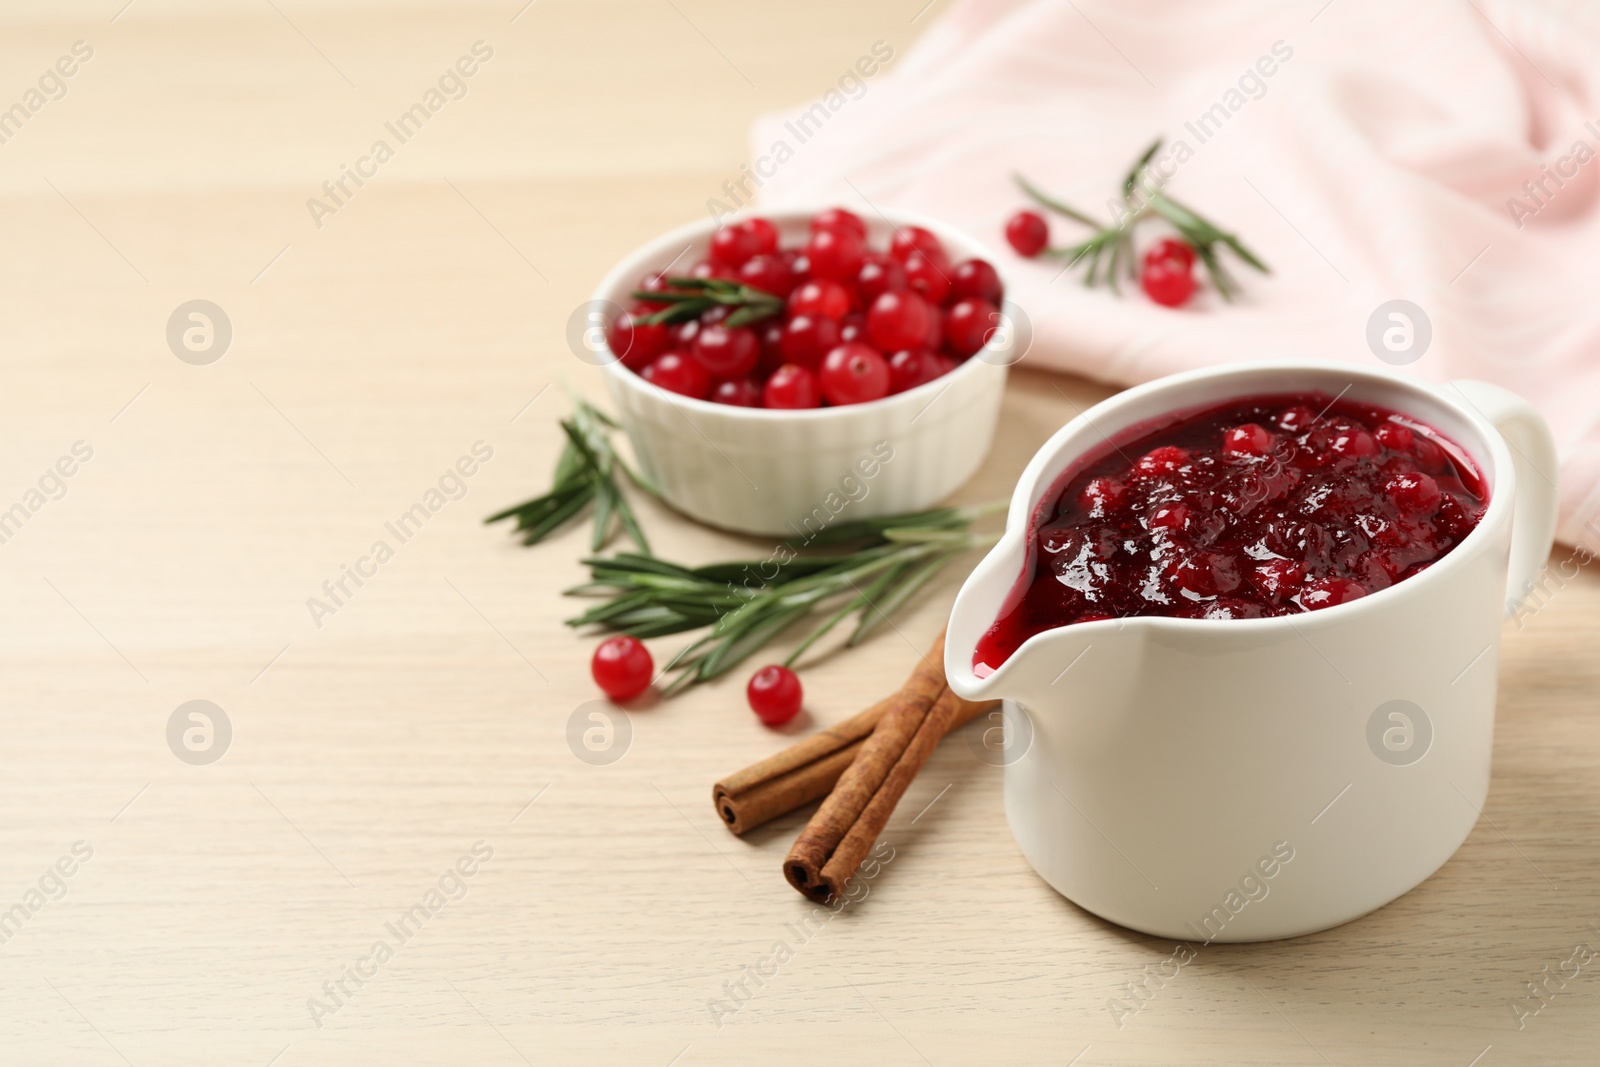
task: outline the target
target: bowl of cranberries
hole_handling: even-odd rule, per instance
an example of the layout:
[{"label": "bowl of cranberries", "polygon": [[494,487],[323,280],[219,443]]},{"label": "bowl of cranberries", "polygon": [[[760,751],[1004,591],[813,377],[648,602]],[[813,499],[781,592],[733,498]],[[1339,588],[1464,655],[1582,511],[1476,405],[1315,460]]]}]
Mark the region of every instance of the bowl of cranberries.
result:
[{"label": "bowl of cranberries", "polygon": [[1557,512],[1555,443],[1539,414],[1514,394],[1479,381],[1433,386],[1399,371],[1344,364],[1275,360],[1225,365],[1172,376],[1121,392],[1057,431],[1020,476],[1002,538],[962,585],[949,620],[944,663],[950,689],[967,700],[1005,699],[1007,818],[1035,870],[1072,901],[1107,919],[1160,937],[1244,942],[1308,934],[1361,916],[1404,893],[1442,866],[1468,834],[1489,790],[1502,620],[1548,559]]},{"label": "bowl of cranberries", "polygon": [[588,307],[604,323],[604,363],[608,389],[641,467],[669,503],[702,522],[740,532],[787,535],[824,526],[848,507],[850,520],[918,510],[941,501],[973,474],[992,440],[1015,340],[1003,282],[988,251],[973,239],[934,220],[899,212],[869,219],[837,207],[765,212],[690,224],[650,242],[625,259],[603,281]]}]

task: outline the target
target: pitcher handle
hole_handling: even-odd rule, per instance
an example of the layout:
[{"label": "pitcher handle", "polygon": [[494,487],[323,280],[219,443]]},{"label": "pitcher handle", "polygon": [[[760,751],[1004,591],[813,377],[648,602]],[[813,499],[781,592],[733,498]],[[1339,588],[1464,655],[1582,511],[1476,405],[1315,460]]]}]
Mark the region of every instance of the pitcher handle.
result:
[{"label": "pitcher handle", "polygon": [[1516,394],[1495,385],[1475,380],[1459,379],[1447,385],[1496,428],[1512,451],[1516,477],[1516,493],[1507,592],[1507,616],[1513,615],[1522,599],[1532,590],[1534,582],[1545,565],[1551,549],[1558,520],[1559,498],[1557,484],[1558,460],[1554,439],[1545,421],[1532,406]]}]

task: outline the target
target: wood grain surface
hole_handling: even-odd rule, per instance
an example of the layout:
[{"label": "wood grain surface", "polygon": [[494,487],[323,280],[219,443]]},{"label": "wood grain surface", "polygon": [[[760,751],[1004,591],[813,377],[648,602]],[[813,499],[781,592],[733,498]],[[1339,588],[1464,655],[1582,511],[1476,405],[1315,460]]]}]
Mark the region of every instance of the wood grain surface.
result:
[{"label": "wood grain surface", "polygon": [[[1582,572],[1505,635],[1493,788],[1483,817],[1460,852],[1430,880],[1389,907],[1338,929],[1277,944],[1208,947],[1121,1019],[1108,1007],[1174,950],[1080,912],[1033,875],[1004,825],[1000,771],[973,755],[980,722],[947,740],[899,806],[866,900],[823,922],[778,870],[803,813],[734,839],[708,803],[712,781],[889,692],[937,632],[961,575],[948,573],[864,648],[807,670],[808,714],[785,734],[763,729],[743,705],[742,677],[633,714],[625,758],[593,767],[568,748],[568,721],[595,693],[559,591],[581,578],[582,530],[527,551],[481,517],[544,487],[569,387],[599,397],[599,375],[567,349],[566,322],[604,269],[637,243],[692,217],[741,164],[752,117],[820,92],[878,38],[903,51],[936,14],[912,0],[780,8],[713,0],[445,4],[38,0],[0,11],[0,109],[24,98],[82,40],[93,52],[0,148],[0,317],[6,373],[0,400],[0,511],[22,502],[27,518],[1,543],[0,1063],[47,1065],[668,1064],[1413,1065],[1591,1064],[1600,1059],[1600,960],[1560,985],[1520,1028],[1511,1004],[1583,943],[1600,946],[1600,581]],[[1002,497],[1044,437],[1106,389],[1021,368],[1012,379],[996,446],[960,500]],[[318,226],[306,205],[481,40],[492,50],[464,87]],[[701,562],[759,551],[643,500],[638,509],[663,556]],[[197,298],[225,309],[233,339],[217,362],[191,366],[168,348],[168,317]],[[192,766],[169,749],[168,720],[187,700],[213,701],[232,726],[224,757]],[[480,442],[493,455],[403,544],[386,531]],[[394,554],[319,620],[306,606],[381,539]]]}]

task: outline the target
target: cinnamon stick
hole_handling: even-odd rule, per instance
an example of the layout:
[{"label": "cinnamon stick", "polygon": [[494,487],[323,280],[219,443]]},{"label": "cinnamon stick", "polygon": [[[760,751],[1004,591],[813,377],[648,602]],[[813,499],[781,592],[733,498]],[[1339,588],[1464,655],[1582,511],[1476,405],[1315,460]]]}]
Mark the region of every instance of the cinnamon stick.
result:
[{"label": "cinnamon stick", "polygon": [[[742,834],[830,793],[843,772],[856,758],[866,738],[895,700],[891,696],[852,717],[715,783],[712,801],[725,826],[734,834]],[[970,703],[948,728],[953,731],[974,717],[991,709],[996,702]]]},{"label": "cinnamon stick", "polygon": [[943,671],[943,632],[883,714],[858,753],[792,847],[782,866],[786,879],[803,895],[823,902],[841,893],[912,780],[958,716],[976,714],[968,703],[946,689]]},{"label": "cinnamon stick", "polygon": [[713,804],[731,833],[742,834],[829,792],[846,767],[854,761],[862,743],[894,701],[890,696],[855,716],[807,738],[774,755],[720,780],[713,787]]},{"label": "cinnamon stick", "polygon": [[898,802],[944,736],[953,728],[956,718],[971,718],[978,706],[945,689],[929,711],[877,790],[835,848],[820,872],[820,882],[826,892],[802,889],[811,898],[824,900],[843,895],[848,883],[886,826]]}]

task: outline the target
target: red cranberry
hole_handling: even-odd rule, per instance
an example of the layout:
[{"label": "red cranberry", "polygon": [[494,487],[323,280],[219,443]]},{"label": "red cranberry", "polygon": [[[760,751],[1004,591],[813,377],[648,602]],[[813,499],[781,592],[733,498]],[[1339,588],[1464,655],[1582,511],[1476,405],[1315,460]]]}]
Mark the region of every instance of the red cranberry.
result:
[{"label": "red cranberry", "polygon": [[1091,518],[1103,518],[1116,511],[1120,510],[1126,498],[1126,486],[1114,478],[1101,476],[1093,478],[1084,485],[1077,497],[1077,504],[1086,511]]},{"label": "red cranberry", "polygon": [[945,345],[943,317],[939,309],[930,306],[927,318],[927,331],[922,345],[932,351],[941,351]]},{"label": "red cranberry", "polygon": [[710,376],[696,360],[681,352],[668,352],[644,369],[641,376],[656,386],[678,394],[698,399],[706,399],[710,388]]},{"label": "red cranberry", "polygon": [[1293,595],[1305,581],[1306,569],[1304,563],[1283,559],[1274,559],[1257,564],[1252,575],[1252,584],[1268,599],[1276,602]]},{"label": "red cranberry", "polygon": [[1241,583],[1237,561],[1224,554],[1208,551],[1198,551],[1178,556],[1169,569],[1169,573],[1173,580],[1181,589],[1195,597],[1212,597],[1235,590]]},{"label": "red cranberry", "polygon": [[702,325],[698,319],[691,319],[671,327],[671,332],[669,340],[669,347],[685,351],[692,350],[695,339]]},{"label": "red cranberry", "polygon": [[965,359],[982,349],[1001,324],[1000,312],[991,302],[977,298],[969,298],[958,301],[944,313],[943,325],[946,343],[957,356]]},{"label": "red cranberry", "polygon": [[741,225],[725,225],[714,232],[710,240],[709,257],[710,263],[735,268],[739,267],[758,251],[755,239],[751,232]]},{"label": "red cranberry", "polygon": [[868,334],[872,343],[881,351],[896,351],[925,345],[930,335],[930,321],[937,318],[935,310],[917,295],[910,292],[889,292],[881,295],[874,301],[868,313]]},{"label": "red cranberry", "polygon": [[1141,272],[1141,286],[1152,301],[1167,307],[1178,307],[1187,302],[1193,294],[1196,287],[1191,268],[1179,261],[1171,259],[1150,260],[1147,256]]},{"label": "red cranberry", "polygon": [[1332,453],[1342,456],[1356,458],[1367,458],[1377,455],[1379,449],[1376,441],[1366,429],[1354,428],[1337,431],[1328,447]]},{"label": "red cranberry", "polygon": [[1403,514],[1416,518],[1431,516],[1439,508],[1443,495],[1435,479],[1426,474],[1415,472],[1397,474],[1385,484],[1384,490]]},{"label": "red cranberry", "polygon": [[901,393],[935,380],[954,369],[955,365],[951,360],[925,349],[904,349],[893,354],[889,359],[890,393]]},{"label": "red cranberry", "polygon": [[1280,428],[1292,434],[1302,434],[1309,430],[1317,417],[1316,413],[1306,406],[1298,405],[1286,409],[1279,414],[1277,423]]},{"label": "red cranberry", "polygon": [[1249,619],[1262,617],[1265,613],[1259,605],[1241,599],[1226,597],[1220,597],[1198,607],[1191,617],[1214,620]]},{"label": "red cranberry", "polygon": [[760,342],[753,330],[742,327],[731,329],[719,322],[702,328],[695,339],[693,353],[697,361],[713,378],[722,379],[742,378],[755,370],[760,354]]},{"label": "red cranberry", "polygon": [[1227,453],[1242,457],[1257,458],[1266,456],[1271,449],[1273,441],[1272,435],[1257,423],[1247,423],[1229,429],[1223,435],[1223,450]]},{"label": "red cranberry", "polygon": [[1008,242],[1019,255],[1025,258],[1035,258],[1048,246],[1049,232],[1047,221],[1038,213],[1028,210],[1023,210],[1014,214],[1007,222],[1005,228],[1005,235]]},{"label": "red cranberry", "polygon": [[779,256],[769,253],[760,253],[747,260],[739,269],[738,278],[742,284],[781,297],[787,297],[796,284],[788,263]]},{"label": "red cranberry", "polygon": [[867,343],[866,330],[866,317],[864,313],[858,312],[852,312],[840,320],[840,343],[857,342]]},{"label": "red cranberry", "polygon": [[748,379],[720,381],[712,390],[711,401],[726,405],[753,408],[762,407],[762,386]]},{"label": "red cranberry", "polygon": [[797,283],[808,279],[811,275],[811,269],[809,260],[802,250],[785,250],[784,255],[789,264],[793,276]]},{"label": "red cranberry", "polygon": [[841,319],[850,311],[851,303],[849,293],[843,285],[829,280],[812,280],[799,285],[789,296],[787,305],[790,315],[808,315],[819,316],[837,321]]},{"label": "red cranberry", "polygon": [[653,660],[646,648],[636,637],[620,635],[608,638],[600,643],[592,657],[591,674],[597,685],[613,700],[623,701],[639,695],[649,686],[653,675]]},{"label": "red cranberry", "polygon": [[[665,273],[658,272],[643,276],[637,286],[638,290],[651,293],[661,292],[670,289]],[[636,310],[643,312],[663,310],[668,304],[647,301],[640,304]]]},{"label": "red cranberry", "polygon": [[691,276],[699,278],[712,278],[730,281],[738,281],[738,266],[718,261],[707,261],[698,262],[690,272]]},{"label": "red cranberry", "polygon": [[865,239],[867,231],[866,225],[860,217],[845,209],[839,208],[831,208],[818,213],[810,220],[810,227],[813,232],[828,230],[842,230],[852,233],[859,238]]},{"label": "red cranberry", "polygon": [[828,402],[836,406],[869,402],[887,396],[890,390],[890,370],[888,364],[877,350],[865,344],[851,343],[838,345],[825,356],[818,378],[821,390]]},{"label": "red cranberry", "polygon": [[1003,287],[997,272],[991,264],[982,259],[969,259],[955,266],[951,274],[951,285],[949,299],[956,300],[971,298],[985,300],[997,306],[1003,302]]},{"label": "red cranberry", "polygon": [[1411,450],[1414,437],[1413,432],[1408,428],[1393,422],[1386,422],[1376,427],[1373,433],[1375,438],[1379,444],[1388,449],[1402,452]]},{"label": "red cranberry", "polygon": [[1179,264],[1186,271],[1192,270],[1195,259],[1194,249],[1185,242],[1170,238],[1163,238],[1150,247],[1144,258],[1146,263],[1154,261],[1169,261]]},{"label": "red cranberry", "polygon": [[806,247],[806,252],[812,276],[838,282],[852,282],[860,270],[864,261],[865,247],[862,238],[844,229],[825,229],[814,232]]},{"label": "red cranberry", "polygon": [[767,219],[754,216],[741,224],[749,239],[756,255],[767,255],[777,253],[779,246],[779,233],[775,225]]},{"label": "red cranberry", "polygon": [[865,261],[856,278],[856,290],[862,306],[870,307],[871,303],[884,292],[904,290],[909,287],[906,270],[898,261],[874,254]]},{"label": "red cranberry", "polygon": [[1367,590],[1361,584],[1346,578],[1332,577],[1318,580],[1307,586],[1296,599],[1301,606],[1308,611],[1343,604],[1366,595]]},{"label": "red cranberry", "polygon": [[763,405],[768,408],[781,409],[796,409],[817,408],[820,403],[820,395],[815,375],[804,367],[793,364],[784,364],[777,369],[766,382],[763,391]]},{"label": "red cranberry", "polygon": [[943,305],[950,288],[950,278],[945,267],[919,252],[913,252],[905,258],[903,265],[910,289],[935,306]]},{"label": "red cranberry", "polygon": [[640,371],[666,350],[670,340],[670,328],[664,324],[650,324],[643,322],[641,312],[624,312],[616,317],[608,326],[606,334],[608,347],[628,369]]},{"label": "red cranberry", "polygon": [[1195,520],[1191,509],[1183,503],[1175,502],[1158,506],[1151,513],[1146,525],[1151,529],[1166,529],[1178,532],[1187,532]]},{"label": "red cranberry", "polygon": [[1190,454],[1182,448],[1168,445],[1153,449],[1138,460],[1133,469],[1138,474],[1148,476],[1165,476],[1174,473],[1191,461]]},{"label": "red cranberry", "polygon": [[797,364],[807,368],[816,368],[826,353],[841,342],[839,324],[834,319],[808,314],[796,314],[786,323],[781,344],[781,350],[786,362]]},{"label": "red cranberry", "polygon": [[803,703],[803,691],[800,681],[791,669],[779,665],[770,665],[760,669],[752,676],[747,686],[747,700],[752,710],[763,723],[769,726],[780,726],[794,718]]},{"label": "red cranberry", "polygon": [[933,233],[919,226],[907,226],[896,229],[890,243],[890,256],[904,264],[912,253],[920,253],[934,264],[943,269],[947,269],[949,260],[941,242]]},{"label": "red cranberry", "polygon": [[784,323],[780,318],[775,317],[759,323],[758,332],[761,344],[761,356],[755,373],[758,378],[764,379],[785,362],[782,351],[782,341],[784,334]]}]

